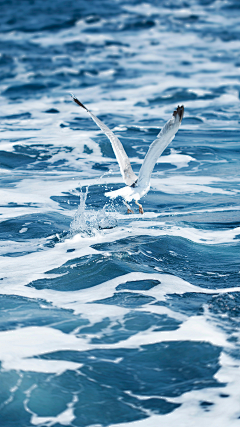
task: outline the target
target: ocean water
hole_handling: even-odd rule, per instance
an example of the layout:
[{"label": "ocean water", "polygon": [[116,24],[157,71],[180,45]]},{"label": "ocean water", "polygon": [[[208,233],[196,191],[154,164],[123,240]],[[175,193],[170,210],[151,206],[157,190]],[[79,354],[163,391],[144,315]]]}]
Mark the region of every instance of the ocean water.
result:
[{"label": "ocean water", "polygon": [[[238,0],[146,0],[142,2],[134,0],[58,0],[1,0],[0,55],[1,174],[0,206],[0,427],[55,426],[90,427],[201,427],[204,423],[212,427],[240,426],[240,262],[239,248],[240,226],[240,120],[239,116],[240,66],[240,8]],[[137,174],[149,145],[177,106],[184,104],[185,115],[178,134],[154,167],[149,193],[141,200],[145,213],[141,216],[132,202],[133,215],[128,215],[121,200],[110,201],[103,193],[123,186],[119,169],[109,141],[85,113],[70,98],[71,91],[119,136]]]}]

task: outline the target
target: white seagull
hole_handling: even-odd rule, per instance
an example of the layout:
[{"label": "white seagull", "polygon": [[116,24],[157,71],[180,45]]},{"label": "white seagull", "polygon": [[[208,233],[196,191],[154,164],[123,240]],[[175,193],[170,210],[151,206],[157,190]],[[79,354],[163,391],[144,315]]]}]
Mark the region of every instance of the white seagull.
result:
[{"label": "white seagull", "polygon": [[184,106],[178,106],[169,121],[164,126],[150,146],[145,157],[138,176],[136,176],[132,169],[130,162],[121,142],[113,132],[91,112],[73,95],[71,95],[74,101],[81,107],[86,110],[93,120],[105,134],[110,141],[117,160],[119,164],[121,173],[126,186],[114,191],[106,192],[105,195],[113,199],[120,196],[124,199],[124,202],[128,209],[128,213],[133,213],[133,212],[127,202],[133,201],[134,199],[139,208],[139,213],[143,214],[144,212],[142,206],[138,201],[142,197],[147,194],[150,188],[150,178],[155,165],[159,157],[175,136],[180,126],[184,112]]}]

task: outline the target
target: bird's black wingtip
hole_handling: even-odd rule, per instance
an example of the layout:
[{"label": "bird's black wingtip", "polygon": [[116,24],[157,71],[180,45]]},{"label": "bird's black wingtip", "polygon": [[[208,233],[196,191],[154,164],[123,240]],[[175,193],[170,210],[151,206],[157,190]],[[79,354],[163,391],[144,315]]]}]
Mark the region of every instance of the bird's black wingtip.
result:
[{"label": "bird's black wingtip", "polygon": [[184,106],[182,105],[183,106],[178,106],[176,110],[173,112],[173,116],[175,117],[179,116],[179,119],[181,123],[184,113]]},{"label": "bird's black wingtip", "polygon": [[79,98],[76,98],[72,93],[71,96],[74,102],[83,108],[88,111],[86,107],[77,99]]}]

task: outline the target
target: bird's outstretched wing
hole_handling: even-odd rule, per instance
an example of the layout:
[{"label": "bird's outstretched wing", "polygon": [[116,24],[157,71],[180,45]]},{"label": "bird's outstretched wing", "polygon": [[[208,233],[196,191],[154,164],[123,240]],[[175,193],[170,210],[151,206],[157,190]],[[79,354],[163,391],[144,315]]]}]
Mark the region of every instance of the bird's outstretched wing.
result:
[{"label": "bird's outstretched wing", "polygon": [[71,95],[74,101],[81,107],[87,111],[93,120],[100,128],[103,131],[110,141],[117,160],[119,164],[121,173],[124,181],[126,185],[130,186],[137,181],[137,177],[133,171],[128,157],[120,141],[108,127],[99,119],[92,113],[73,95]]},{"label": "bird's outstretched wing", "polygon": [[160,132],[155,140],[151,144],[147,153],[145,157],[141,168],[139,174],[137,185],[143,187],[149,185],[151,175],[154,167],[159,157],[165,149],[170,143],[173,139],[179,128],[183,117],[184,111],[184,106],[178,106],[174,112],[171,118],[165,125]]}]

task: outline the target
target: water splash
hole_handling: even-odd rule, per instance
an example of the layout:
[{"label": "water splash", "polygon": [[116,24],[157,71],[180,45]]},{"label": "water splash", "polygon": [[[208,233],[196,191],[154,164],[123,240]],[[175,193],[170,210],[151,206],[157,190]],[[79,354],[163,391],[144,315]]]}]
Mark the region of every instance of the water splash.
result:
[{"label": "water splash", "polygon": [[97,231],[105,229],[109,229],[113,228],[117,226],[117,219],[113,216],[113,212],[106,212],[106,204],[100,211],[88,210],[86,208],[86,203],[88,192],[89,187],[87,185],[85,193],[83,191],[81,187],[80,194],[80,203],[76,212],[73,220],[70,226],[70,234],[73,235],[79,233],[83,235],[94,235]]},{"label": "water splash", "polygon": [[86,212],[85,214],[86,208],[86,201],[88,193],[88,185],[86,188],[85,194],[82,190],[82,187],[80,190],[80,203],[76,212],[73,220],[71,224],[70,225],[70,232],[71,234],[75,234],[77,232],[83,232],[87,231]]}]

